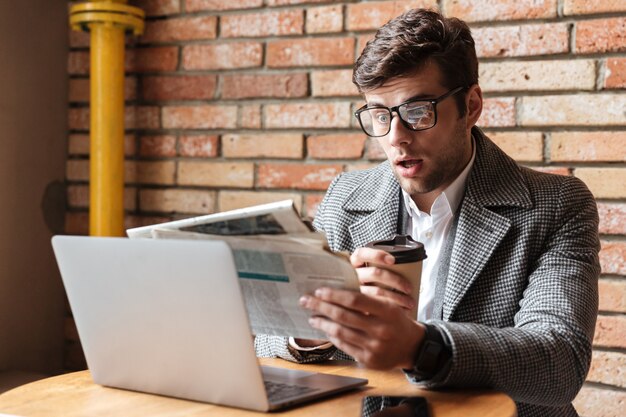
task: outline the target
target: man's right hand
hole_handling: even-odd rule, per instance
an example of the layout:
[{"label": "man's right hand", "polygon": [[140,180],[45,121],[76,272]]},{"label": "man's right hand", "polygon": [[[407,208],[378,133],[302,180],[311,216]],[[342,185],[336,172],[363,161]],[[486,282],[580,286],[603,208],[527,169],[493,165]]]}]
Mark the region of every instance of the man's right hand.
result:
[{"label": "man's right hand", "polygon": [[[415,307],[415,302],[410,295],[411,291],[411,283],[398,274],[390,270],[374,266],[368,266],[368,264],[391,265],[395,264],[395,258],[391,255],[384,251],[370,248],[357,248],[352,254],[350,258],[351,263],[356,270],[360,284],[361,293],[377,298],[389,300],[393,302],[406,310],[410,310]],[[322,346],[329,341],[327,340],[294,339],[295,343],[302,348]]]},{"label": "man's right hand", "polygon": [[403,277],[396,273],[383,267],[375,266],[369,266],[370,264],[385,265],[393,265],[395,262],[395,258],[387,252],[376,249],[362,247],[355,250],[351,255],[350,260],[357,273],[360,284],[361,292],[370,296],[391,301],[403,308],[409,310],[415,307],[416,302],[411,296],[411,283]]}]

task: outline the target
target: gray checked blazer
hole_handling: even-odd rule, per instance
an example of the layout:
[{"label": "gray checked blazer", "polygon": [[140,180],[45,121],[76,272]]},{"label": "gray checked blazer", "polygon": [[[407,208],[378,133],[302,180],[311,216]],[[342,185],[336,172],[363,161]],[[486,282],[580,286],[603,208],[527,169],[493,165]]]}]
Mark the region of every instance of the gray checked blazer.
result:
[{"label": "gray checked blazer", "polygon": [[[435,319],[428,322],[443,331],[452,346],[452,364],[429,381],[418,381],[415,375],[407,374],[410,380],[430,388],[447,387],[484,387],[506,392],[517,402],[519,417],[574,416],[578,415],[571,404],[584,381],[589,368],[598,303],[597,282],[600,271],[598,256],[599,249],[597,208],[593,197],[584,184],[575,177],[545,174],[519,166],[475,127],[476,158],[467,182],[464,198],[455,217],[455,230],[451,234],[446,252],[448,260],[438,275],[435,300]],[[351,251],[373,240],[388,238],[402,229],[404,210],[401,205],[401,190],[389,166],[386,162],[372,169],[342,174],[334,180],[318,210],[314,226],[326,232],[332,250]],[[286,338],[257,334],[255,345],[258,356],[281,357],[291,361],[307,362],[328,359],[348,359],[348,355],[336,349],[323,353],[305,355],[288,347]]]}]

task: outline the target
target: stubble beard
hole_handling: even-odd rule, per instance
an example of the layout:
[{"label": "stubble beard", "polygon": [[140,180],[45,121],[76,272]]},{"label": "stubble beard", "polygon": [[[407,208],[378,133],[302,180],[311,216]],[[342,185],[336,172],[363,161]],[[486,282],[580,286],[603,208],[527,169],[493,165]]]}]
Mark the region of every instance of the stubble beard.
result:
[{"label": "stubble beard", "polygon": [[458,122],[453,132],[454,140],[451,142],[452,146],[433,158],[428,160],[426,168],[432,170],[426,176],[417,178],[405,178],[399,175],[395,169],[393,171],[402,189],[410,196],[429,193],[441,187],[445,184],[446,187],[453,182],[456,177],[461,173],[467,163],[466,157],[464,153],[465,129],[465,119],[463,116]]}]

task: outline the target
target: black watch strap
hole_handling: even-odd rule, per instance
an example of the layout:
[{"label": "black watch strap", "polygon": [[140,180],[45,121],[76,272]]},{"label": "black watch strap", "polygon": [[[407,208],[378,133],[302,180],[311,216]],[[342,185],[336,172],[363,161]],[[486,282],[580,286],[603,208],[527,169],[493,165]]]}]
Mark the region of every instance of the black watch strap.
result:
[{"label": "black watch strap", "polygon": [[418,375],[421,379],[431,379],[440,371],[441,371],[450,360],[452,356],[451,348],[446,344],[443,333],[436,326],[425,324],[426,330],[425,335],[419,350],[418,350],[414,364],[413,372]]}]

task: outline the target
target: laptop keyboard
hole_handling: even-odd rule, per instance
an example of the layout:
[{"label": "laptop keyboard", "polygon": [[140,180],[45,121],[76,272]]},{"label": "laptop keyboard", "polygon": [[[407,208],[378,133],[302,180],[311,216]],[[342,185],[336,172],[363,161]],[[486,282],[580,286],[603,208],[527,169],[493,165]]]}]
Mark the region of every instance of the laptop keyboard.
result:
[{"label": "laptop keyboard", "polygon": [[280,400],[303,395],[319,390],[308,386],[287,384],[278,382],[270,381],[265,380],[264,382],[268,398],[270,403],[280,401]]}]

